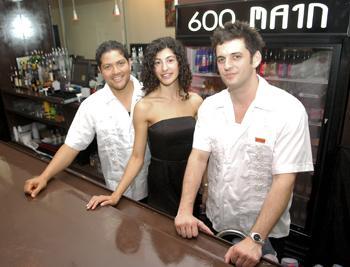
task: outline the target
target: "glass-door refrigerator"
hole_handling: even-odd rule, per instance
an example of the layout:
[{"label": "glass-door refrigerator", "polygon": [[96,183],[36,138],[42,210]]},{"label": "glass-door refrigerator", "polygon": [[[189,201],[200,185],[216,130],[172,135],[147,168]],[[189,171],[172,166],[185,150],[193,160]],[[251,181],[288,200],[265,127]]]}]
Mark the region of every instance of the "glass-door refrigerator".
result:
[{"label": "glass-door refrigerator", "polygon": [[[301,101],[307,112],[309,120],[309,126],[313,159],[315,166],[318,161],[318,151],[319,153],[321,135],[327,123],[327,118],[325,114],[326,103],[331,93],[327,91],[331,89],[329,84],[330,80],[330,71],[333,57],[338,47],[326,46],[307,46],[300,44],[279,46],[275,43],[270,46],[263,49],[263,60],[258,69],[258,73],[266,79],[270,83],[287,91]],[[292,206],[290,211],[292,222],[295,228],[301,231],[307,227],[307,208],[310,200],[312,189],[312,178],[315,173],[298,173],[294,190]]]},{"label": "glass-door refrigerator", "polygon": [[[295,184],[291,209],[291,232],[285,243],[283,256],[297,258],[303,264],[318,263],[309,255],[313,245],[312,239],[313,231],[316,224],[323,223],[320,215],[327,197],[327,188],[332,181],[330,177],[326,177],[325,170],[330,163],[325,160],[336,148],[340,141],[349,89],[350,63],[350,32],[349,28],[350,8],[349,1],[334,1],[330,0],[310,1],[280,1],[263,0],[259,1],[213,1],[209,3],[194,3],[186,4],[184,0],[177,8],[176,38],[181,41],[192,50],[194,46],[201,47],[210,46],[210,37],[215,28],[221,26],[227,21],[243,20],[259,30],[266,44],[262,52],[262,61],[257,70],[258,74],[264,77],[268,82],[289,92],[302,102],[308,114],[314,166],[314,173],[299,173]],[[206,76],[216,76],[207,72]]]}]

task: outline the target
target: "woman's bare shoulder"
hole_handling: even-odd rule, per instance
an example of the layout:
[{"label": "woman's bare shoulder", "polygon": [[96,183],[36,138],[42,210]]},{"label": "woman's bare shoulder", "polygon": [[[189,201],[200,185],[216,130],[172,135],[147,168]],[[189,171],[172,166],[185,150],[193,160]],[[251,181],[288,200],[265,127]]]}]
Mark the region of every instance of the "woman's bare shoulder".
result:
[{"label": "woman's bare shoulder", "polygon": [[199,95],[198,94],[193,92],[189,92],[189,100],[190,100],[192,104],[199,106],[203,102],[203,98]]},{"label": "woman's bare shoulder", "polygon": [[140,112],[146,112],[151,109],[152,105],[152,101],[150,101],[150,99],[146,96],[144,97],[137,102],[135,106],[135,111]]}]

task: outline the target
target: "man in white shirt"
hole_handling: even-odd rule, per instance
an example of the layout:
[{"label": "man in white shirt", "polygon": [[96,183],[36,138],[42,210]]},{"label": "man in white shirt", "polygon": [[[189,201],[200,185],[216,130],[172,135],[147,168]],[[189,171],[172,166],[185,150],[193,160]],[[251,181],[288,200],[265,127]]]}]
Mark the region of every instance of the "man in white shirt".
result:
[{"label": "man in white shirt", "polygon": [[247,237],[229,249],[225,256],[225,261],[235,263],[236,266],[255,266],[260,259],[264,242],[269,237],[280,238],[288,235],[290,224],[289,212],[296,173],[314,170],[313,166],[307,114],[302,104],[294,97],[286,92],[267,83],[267,81],[257,75],[256,70],[261,61],[261,49],[265,45],[258,32],[245,23],[237,21],[233,24],[227,22],[224,28],[217,29],[213,36],[213,46],[216,50],[218,70],[222,79],[228,88],[205,100],[199,110],[192,150],[185,173],[181,202],[175,222],[176,231],[185,238],[191,238],[198,235],[198,228],[203,231],[212,234],[211,230],[202,222],[192,215],[193,203],[208,161],[208,188],[207,215],[215,231],[235,229],[245,233]]},{"label": "man in white shirt", "polygon": [[[70,165],[80,151],[86,149],[96,135],[98,148],[98,152],[101,162],[102,169],[106,184],[109,189],[114,191],[118,184],[131,154],[134,138],[134,130],[132,120],[134,106],[139,99],[143,96],[142,87],[138,80],[131,76],[131,61],[127,50],[121,43],[114,41],[106,41],[99,46],[96,51],[96,59],[100,71],[106,83],[103,88],[90,96],[86,100],[82,102],[76,114],[68,132],[65,142],[60,148],[44,171],[38,176],[30,179],[25,182],[24,191],[34,197],[44,188],[52,177]],[[124,195],[137,200],[141,200],[147,196],[147,171],[150,157],[147,150],[143,167],[134,181]]]}]

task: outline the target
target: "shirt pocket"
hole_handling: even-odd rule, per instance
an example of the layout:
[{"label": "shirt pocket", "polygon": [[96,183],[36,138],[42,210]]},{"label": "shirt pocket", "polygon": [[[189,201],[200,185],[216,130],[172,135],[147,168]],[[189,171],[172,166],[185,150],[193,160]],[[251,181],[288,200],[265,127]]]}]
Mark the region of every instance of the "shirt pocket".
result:
[{"label": "shirt pocket", "polygon": [[272,166],[273,152],[271,147],[267,144],[253,141],[254,142],[249,142],[243,145],[244,157],[244,164],[246,167],[246,171],[244,175],[244,181],[248,188],[251,188],[247,193],[246,197],[249,199],[255,199],[254,202],[262,203],[265,197],[271,186],[272,180]]}]

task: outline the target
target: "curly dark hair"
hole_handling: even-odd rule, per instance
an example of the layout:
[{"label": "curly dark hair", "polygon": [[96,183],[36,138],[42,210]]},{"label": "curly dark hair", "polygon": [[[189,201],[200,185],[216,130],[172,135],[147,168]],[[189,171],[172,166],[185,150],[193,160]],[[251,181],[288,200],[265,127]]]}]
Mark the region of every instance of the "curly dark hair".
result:
[{"label": "curly dark hair", "polygon": [[145,90],[145,95],[147,95],[153,91],[159,86],[160,82],[156,76],[154,70],[154,64],[155,58],[157,53],[166,48],[171,49],[176,56],[179,66],[179,74],[178,79],[180,87],[184,92],[183,99],[188,99],[189,95],[188,90],[190,86],[192,80],[192,76],[188,62],[184,47],[180,42],[171,37],[163,37],[154,40],[148,45],[145,52],[144,59],[141,69],[141,80],[143,84],[143,90]]},{"label": "curly dark hair", "polygon": [[101,58],[104,53],[114,50],[118,50],[121,54],[124,57],[128,60],[130,56],[129,55],[127,48],[121,43],[113,40],[102,42],[96,50],[96,53],[95,58],[99,67],[101,67]]},{"label": "curly dark hair", "polygon": [[246,22],[236,20],[235,23],[227,22],[224,24],[224,28],[218,28],[214,31],[212,39],[212,47],[216,50],[217,45],[222,45],[224,42],[229,41],[236,39],[243,39],[246,47],[252,56],[254,55],[256,51],[261,51],[265,44],[261,36],[256,29],[253,28]]}]

